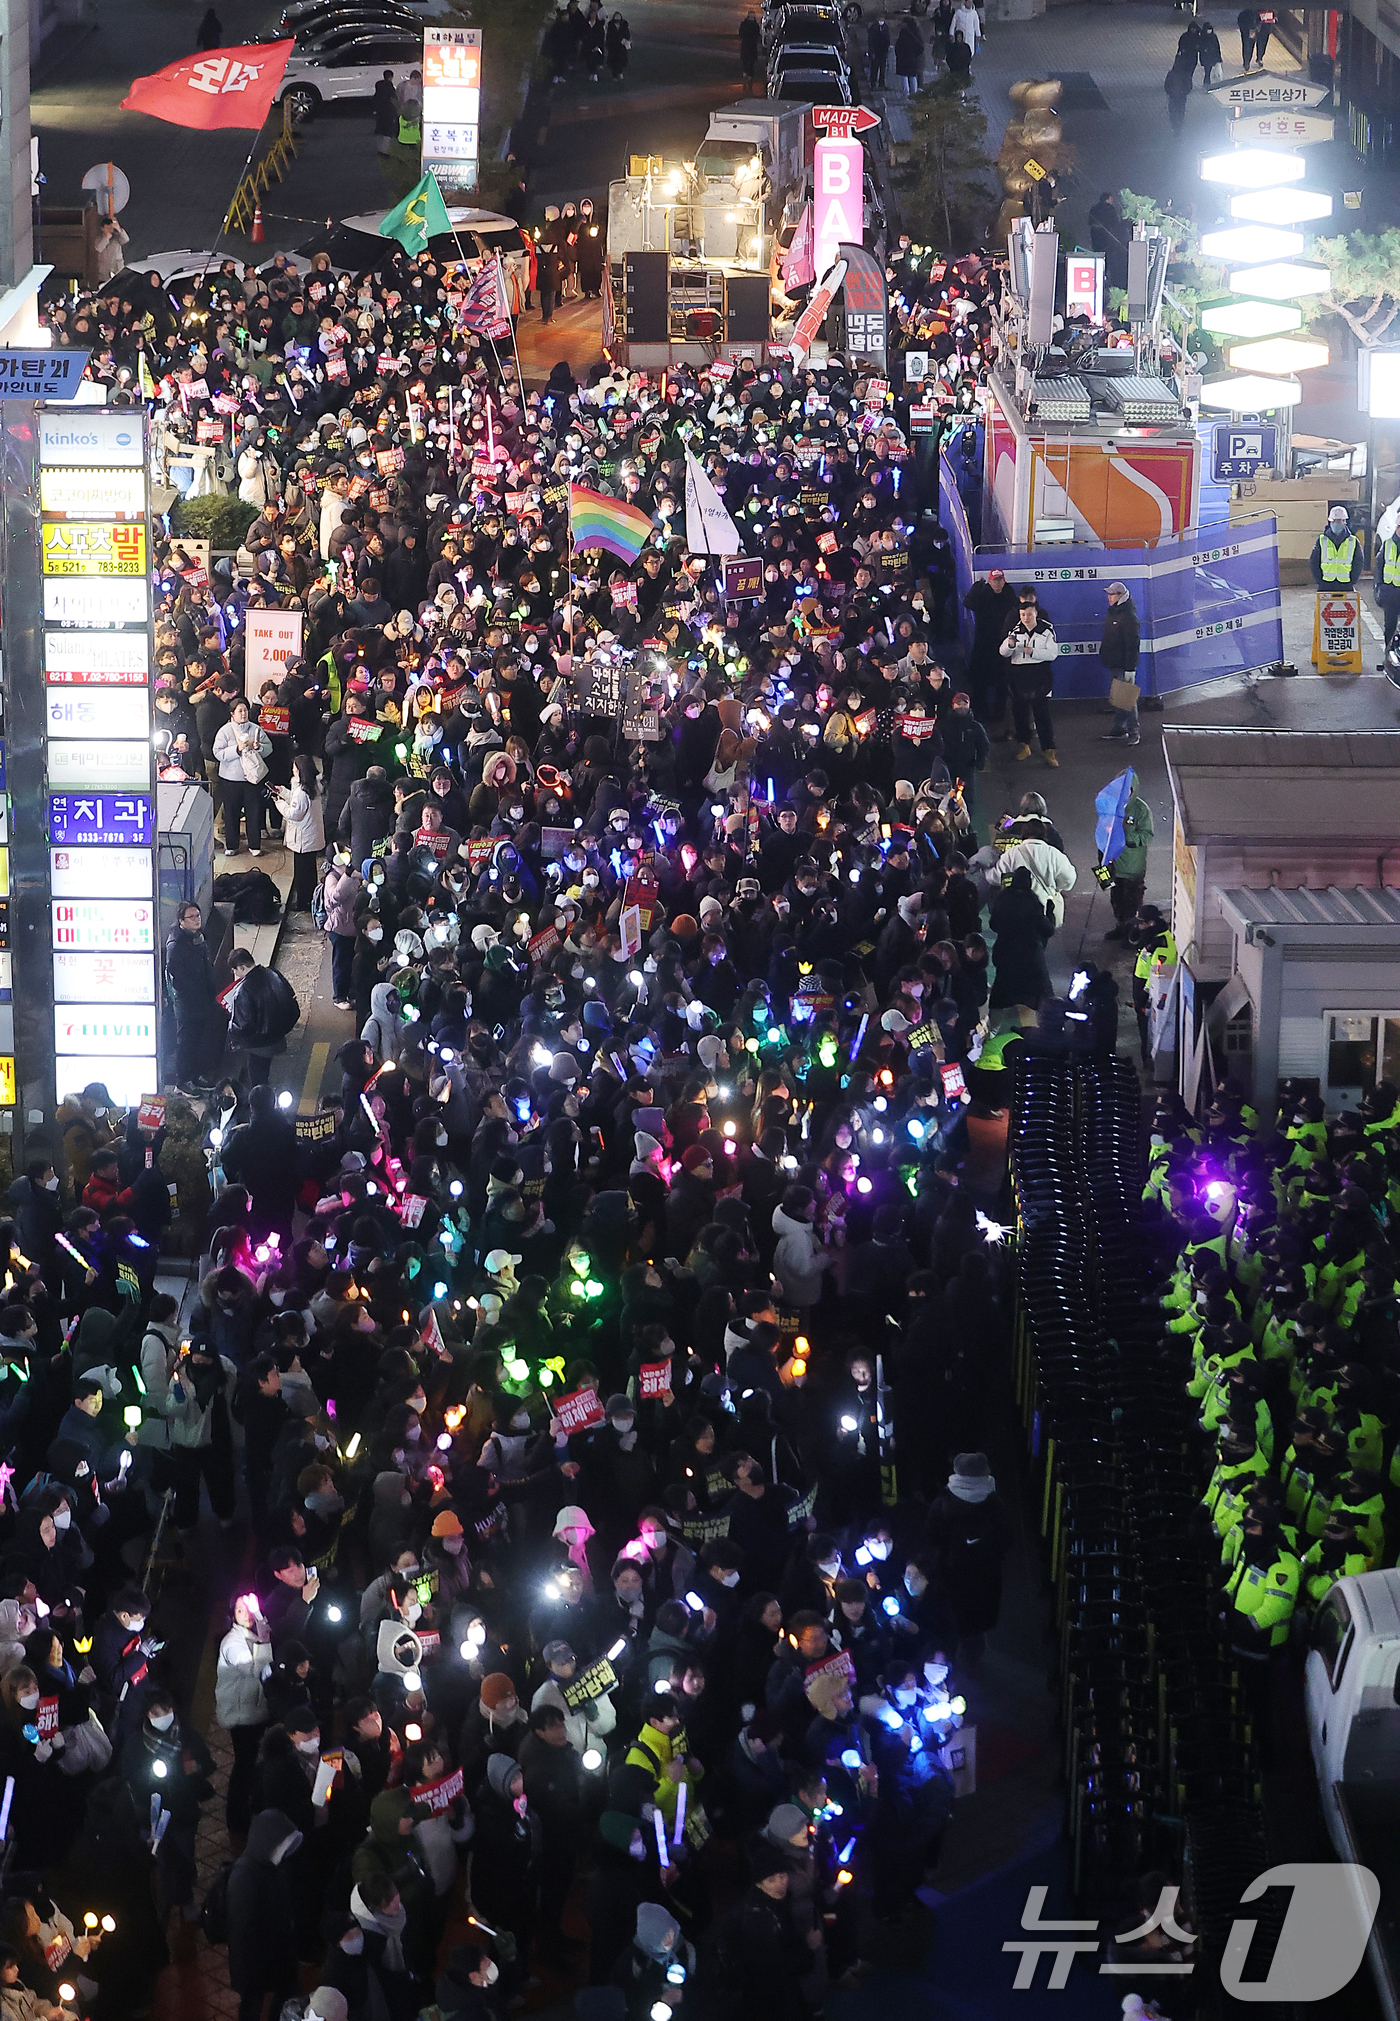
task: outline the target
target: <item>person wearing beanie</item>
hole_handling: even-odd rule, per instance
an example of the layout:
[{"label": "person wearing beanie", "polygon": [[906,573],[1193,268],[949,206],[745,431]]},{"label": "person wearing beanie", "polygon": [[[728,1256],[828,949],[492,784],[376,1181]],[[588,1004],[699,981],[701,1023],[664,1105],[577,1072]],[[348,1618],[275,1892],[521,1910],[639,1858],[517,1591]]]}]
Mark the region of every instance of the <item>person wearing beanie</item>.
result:
[{"label": "person wearing beanie", "polygon": [[527,1717],[511,1677],[503,1671],[492,1671],[482,1678],[476,1703],[470,1709],[463,1724],[457,1749],[458,1759],[463,1768],[465,1785],[469,1793],[485,1774],[490,1760],[500,1753],[515,1761],[526,1729]]},{"label": "person wearing beanie", "polygon": [[667,1252],[684,1264],[701,1229],[713,1220],[716,1192],[713,1163],[710,1152],[703,1144],[695,1142],[682,1153],[679,1170],[673,1173],[667,1205]]},{"label": "person wearing beanie", "polygon": [[811,1929],[805,1938],[799,1931],[788,1900],[792,1874],[788,1858],[765,1835],[749,1842],[743,1852],[751,1884],[739,1904],[723,1919],[715,1937],[718,1954],[723,1958],[732,2001],[729,2011],[744,2021],[802,2021],[809,2009],[801,1987],[821,1970],[823,1941],[820,1927]]},{"label": "person wearing beanie", "polygon": [[978,1452],[957,1454],[945,1492],[936,1499],[930,1512],[927,1535],[938,1558],[940,1577],[954,1611],[958,1629],[956,1660],[961,1668],[976,1670],[985,1649],[987,1635],[995,1626],[1000,1612],[1002,1563],[1011,1540],[1010,1518],[999,1498],[986,1456]]},{"label": "person wearing beanie", "polygon": [[517,1762],[505,1753],[495,1753],[488,1758],[486,1774],[470,1798],[475,1821],[472,1870],[472,1897],[474,1911],[491,1930],[508,1930],[514,1938],[519,1967],[526,1965],[538,1920],[538,1900],[543,1857],[542,1824],[525,1794],[523,1773]]},{"label": "person wearing beanie", "polygon": [[693,1977],[696,1961],[694,1947],[685,1940],[674,1916],[656,1902],[642,1902],[637,1909],[633,1940],[617,1961],[611,1975],[612,1983],[625,1993],[628,2014],[650,2015],[656,2004],[664,2002],[673,1989],[667,1975],[674,1968],[685,1974],[685,1984]]}]

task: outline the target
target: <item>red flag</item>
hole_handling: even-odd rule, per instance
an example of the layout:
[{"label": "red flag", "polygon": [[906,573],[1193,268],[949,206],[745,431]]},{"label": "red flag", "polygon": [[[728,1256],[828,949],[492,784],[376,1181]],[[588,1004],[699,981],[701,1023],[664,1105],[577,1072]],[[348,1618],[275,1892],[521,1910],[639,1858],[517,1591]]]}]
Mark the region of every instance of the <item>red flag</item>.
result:
[{"label": "red flag", "polygon": [[180,126],[205,130],[225,128],[260,128],[267,116],[296,42],[289,39],[272,43],[244,45],[188,56],[153,74],[135,79],[121,109],[138,111]]}]

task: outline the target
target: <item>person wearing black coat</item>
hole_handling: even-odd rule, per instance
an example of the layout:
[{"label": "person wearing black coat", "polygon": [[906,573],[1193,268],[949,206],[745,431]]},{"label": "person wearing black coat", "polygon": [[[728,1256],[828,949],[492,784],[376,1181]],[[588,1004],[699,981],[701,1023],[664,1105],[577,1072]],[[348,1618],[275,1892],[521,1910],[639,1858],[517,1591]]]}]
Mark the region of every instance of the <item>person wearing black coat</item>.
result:
[{"label": "person wearing black coat", "polygon": [[472,1797],[475,1825],[472,1878],[473,1901],[477,1911],[493,1928],[507,1927],[515,1936],[519,1958],[526,1959],[536,1923],[543,1850],[542,1822],[527,1802],[523,1813],[516,1804],[524,1794],[523,1775],[516,1761],[504,1753],[494,1753],[488,1759],[486,1777]]},{"label": "person wearing black coat", "polygon": [[164,976],[175,1006],[176,1040],[175,1078],[182,1089],[209,1082],[217,1071],[223,1047],[225,1018],[215,987],[213,965],[203,930],[203,916],[199,905],[189,901],[180,907],[176,924],[167,937],[164,950]]},{"label": "person wearing black coat", "polygon": [[787,1902],[790,1874],[784,1855],[774,1846],[760,1840],[749,1849],[748,1860],[753,1881],[743,1898],[717,1928],[713,1949],[716,1976],[723,1988],[727,2011],[738,2021],[801,2021],[807,2011],[798,1982],[812,1969],[813,1953],[821,1947],[821,1931],[812,1932],[817,1941],[809,1947],[797,1933]]},{"label": "person wearing black coat", "polygon": [[531,1712],[529,1732],[521,1744],[519,1762],[526,1797],[541,1826],[540,1921],[546,1958],[563,1967],[561,1920],[573,1882],[585,1818],[581,1758],[569,1741],[563,1712],[555,1705],[546,1702]]},{"label": "person wearing black coat", "polygon": [[6,1197],[7,1208],[16,1221],[23,1251],[40,1270],[51,1292],[57,1292],[62,1282],[54,1238],[63,1226],[64,1212],[60,1189],[52,1162],[43,1156],[29,1160],[23,1174],[12,1183]]},{"label": "person wearing black coat", "polygon": [[265,1083],[253,1087],[250,1097],[251,1122],[236,1132],[223,1149],[225,1175],[230,1183],[245,1185],[251,1198],[253,1224],[260,1235],[277,1230],[289,1248],[298,1186],[298,1148],[293,1118],[280,1112],[275,1091]]},{"label": "person wearing black coat", "polygon": [[1030,871],[1023,866],[1013,870],[1010,888],[1000,893],[990,910],[990,925],[995,938],[994,956],[995,974],[988,1003],[994,1011],[1023,1003],[1033,1010],[1053,992],[1044,950],[1053,932],[1045,907],[1033,890]]},{"label": "person wearing black coat", "polygon": [[346,804],[338,825],[339,838],[349,843],[353,868],[359,869],[372,854],[375,845],[386,840],[392,834],[395,824],[394,796],[384,765],[372,764],[363,779],[356,780],[350,788]]},{"label": "person wearing black coat", "polygon": [[352,721],[370,721],[364,705],[357,696],[347,700],[346,713],[331,724],[325,738],[324,751],[325,768],[323,783],[325,828],[328,835],[336,832],[352,786],[356,781],[365,776],[374,760],[376,745],[372,742],[360,743],[352,737],[348,726]]},{"label": "person wearing black coat", "polygon": [[1001,1603],[1002,1563],[1010,1541],[1010,1521],[997,1493],[985,1454],[958,1453],[946,1492],[935,1500],[928,1519],[929,1542],[938,1553],[942,1582],[954,1610],[959,1632],[957,1660],[965,1666],[980,1659],[988,1631],[996,1625]]},{"label": "person wearing black coat", "polygon": [[255,1087],[269,1079],[272,1059],[286,1051],[286,1036],[300,1019],[300,1007],[291,984],[277,971],[257,964],[245,950],[238,949],[229,958],[234,977],[242,977],[232,1001],[227,1043],[230,1051],[245,1054],[250,1086]]},{"label": "person wearing black coat", "polygon": [[273,1994],[272,2013],[280,2014],[282,2002],[298,1990],[299,1968],[291,1900],[280,1866],[300,1843],[300,1833],[283,1811],[268,1808],[253,1816],[245,1849],[230,1871],[227,1888],[229,1974],[231,1986],[240,1994],[239,2021],[262,2021],[265,1996]]}]

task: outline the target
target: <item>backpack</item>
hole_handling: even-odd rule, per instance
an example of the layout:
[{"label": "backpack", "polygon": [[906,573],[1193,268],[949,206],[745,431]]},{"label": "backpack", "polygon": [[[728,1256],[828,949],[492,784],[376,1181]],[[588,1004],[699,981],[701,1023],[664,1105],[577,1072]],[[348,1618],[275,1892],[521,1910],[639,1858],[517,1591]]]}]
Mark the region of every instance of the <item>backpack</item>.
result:
[{"label": "backpack", "polygon": [[326,930],[328,911],[325,889],[324,873],[317,883],[313,892],[311,904],[311,914],[315,928],[322,932]]},{"label": "backpack", "polygon": [[200,1914],[200,1923],[206,1940],[213,1946],[224,1946],[229,1942],[228,1886],[234,1862],[224,1861],[207,1890]]}]

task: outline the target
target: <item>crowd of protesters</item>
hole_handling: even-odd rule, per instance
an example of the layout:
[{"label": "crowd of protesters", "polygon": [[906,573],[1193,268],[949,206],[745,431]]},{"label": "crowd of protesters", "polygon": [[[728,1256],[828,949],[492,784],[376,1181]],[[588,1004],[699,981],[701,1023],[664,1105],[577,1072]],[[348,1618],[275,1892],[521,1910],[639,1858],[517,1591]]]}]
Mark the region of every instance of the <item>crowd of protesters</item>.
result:
[{"label": "crowd of protesters", "polygon": [[[984,1452],[1006,1377],[1007,1089],[1025,1027],[1058,1044],[1078,1011],[1053,996],[1046,955],[1076,870],[1038,794],[988,821],[977,782],[1010,700],[1029,724],[1015,641],[1043,620],[1000,581],[977,586],[967,694],[940,663],[956,629],[949,555],[905,439],[864,365],[737,362],[520,389],[498,347],[462,327],[464,284],[433,259],[390,255],[378,275],[219,266],[173,300],[147,276],[45,311],[56,338],[88,344],[115,405],[147,400],[168,449],[216,417],[250,523],[222,571],[157,535],[156,702],[165,770],[210,782],[228,860],[278,827],[297,865],[292,901],[325,928],[342,1043],[315,1115],[294,1118],[271,1084],[293,1004],[245,954],[222,990],[198,907],[184,908],[165,953],[177,1047],[166,1117],[118,1116],[100,1084],[68,1100],[62,1171],[37,1160],[13,1188],[1,1408],[19,1502],[0,1568],[14,1649],[0,1688],[8,1852],[34,1881],[0,2015],[134,2012],[196,1918],[228,1952],[242,2020],[409,2021],[423,2008],[494,2021],[550,1973],[581,1985],[580,2014],[803,2017],[867,1969],[872,1933],[909,1915],[953,1816],[963,1698],[997,1618],[1009,1522]],[[215,1714],[233,1749],[225,1805],[232,1864],[200,1900],[194,1842],[212,1766],[122,1553],[159,1508],[193,1548],[202,1500],[249,1548],[219,1627]],[[755,598],[726,604],[718,561],[686,546],[685,452],[697,453],[763,572]],[[923,274],[906,248],[894,277],[927,312],[937,285],[950,380],[987,339],[987,279]],[[199,1221],[203,1276],[188,1310],[153,1288],[175,1139],[196,1169],[173,1189]],[[611,490],[653,520],[635,560],[570,542],[570,481]],[[247,612],[300,610],[304,651],[249,697]],[[1114,987],[1091,979],[1092,1043],[1116,1041]],[[1126,908],[1119,927],[1152,947],[1161,921]]]}]

